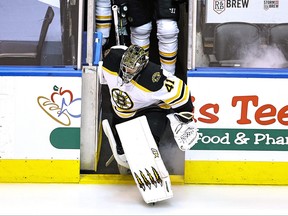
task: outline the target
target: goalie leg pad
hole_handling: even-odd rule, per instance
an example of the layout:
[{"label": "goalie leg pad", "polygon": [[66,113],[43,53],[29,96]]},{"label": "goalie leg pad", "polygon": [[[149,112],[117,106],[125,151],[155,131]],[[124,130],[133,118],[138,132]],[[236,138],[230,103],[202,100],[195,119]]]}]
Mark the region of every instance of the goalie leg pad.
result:
[{"label": "goalie leg pad", "polygon": [[154,203],[159,201],[168,199],[173,197],[173,193],[171,188],[171,184],[169,174],[164,164],[160,154],[159,150],[151,132],[149,125],[147,121],[146,116],[142,116],[132,120],[122,123],[116,125],[117,130],[126,156],[129,163],[131,172],[141,194],[143,198],[146,203]]},{"label": "goalie leg pad", "polygon": [[104,132],[107,137],[113,154],[115,159],[119,165],[120,165],[129,169],[129,165],[125,157],[125,155],[118,155],[116,147],[116,142],[112,131],[109,123],[107,119],[106,119],[102,121],[102,127]]}]

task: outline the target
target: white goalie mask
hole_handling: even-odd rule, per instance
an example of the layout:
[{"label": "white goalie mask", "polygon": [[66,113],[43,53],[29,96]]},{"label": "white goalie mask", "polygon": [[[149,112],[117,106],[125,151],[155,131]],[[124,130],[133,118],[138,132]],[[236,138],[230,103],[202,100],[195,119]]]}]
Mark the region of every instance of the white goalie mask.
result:
[{"label": "white goalie mask", "polygon": [[120,71],[122,74],[122,78],[124,83],[127,83],[131,81],[141,70],[145,68],[149,60],[149,58],[143,48],[137,45],[132,45],[127,48],[127,49],[123,55],[120,64]]}]

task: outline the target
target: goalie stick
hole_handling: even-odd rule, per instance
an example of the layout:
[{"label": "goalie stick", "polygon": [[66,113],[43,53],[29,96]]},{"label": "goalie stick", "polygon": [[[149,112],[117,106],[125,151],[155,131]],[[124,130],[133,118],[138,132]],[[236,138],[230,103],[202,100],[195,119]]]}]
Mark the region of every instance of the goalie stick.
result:
[{"label": "goalie stick", "polygon": [[125,37],[123,36],[128,36],[127,30],[126,27],[127,23],[126,14],[128,11],[128,7],[126,3],[122,3],[120,6],[116,5],[117,4],[112,5],[112,9],[114,20],[114,24],[116,40],[116,45],[126,45],[125,42]]},{"label": "goalie stick", "polygon": [[116,39],[116,45],[120,45],[120,38],[118,24],[118,7],[117,5],[113,5],[112,8],[114,20],[114,24]]}]

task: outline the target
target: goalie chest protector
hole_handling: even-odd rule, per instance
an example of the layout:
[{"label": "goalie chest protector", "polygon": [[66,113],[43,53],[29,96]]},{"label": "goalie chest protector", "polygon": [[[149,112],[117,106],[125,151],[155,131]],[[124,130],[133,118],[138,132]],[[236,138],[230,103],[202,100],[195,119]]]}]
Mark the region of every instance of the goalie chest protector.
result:
[{"label": "goalie chest protector", "polygon": [[164,164],[155,141],[152,134],[145,115],[132,120],[122,123],[116,125],[117,130],[128,162],[130,167],[131,173],[145,202],[148,203],[153,203],[171,198],[173,197],[173,193],[171,188],[171,184],[169,174]]}]

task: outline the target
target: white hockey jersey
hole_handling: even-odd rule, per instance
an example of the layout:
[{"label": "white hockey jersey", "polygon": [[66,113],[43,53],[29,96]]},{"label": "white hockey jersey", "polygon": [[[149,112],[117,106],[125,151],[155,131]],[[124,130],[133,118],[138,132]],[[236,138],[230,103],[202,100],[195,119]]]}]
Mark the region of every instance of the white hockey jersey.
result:
[{"label": "white hockey jersey", "polygon": [[187,111],[191,112],[193,107],[190,97],[188,86],[179,78],[161,69],[160,65],[149,62],[145,69],[144,69],[128,83],[124,83],[121,77],[121,72],[119,76],[120,61],[126,48],[125,46],[116,46],[111,48],[110,52],[103,58],[103,67],[102,69],[103,77],[108,86],[111,97],[111,103],[117,115],[122,118],[128,118],[134,116],[137,111],[152,106],[158,106],[164,109],[175,109],[185,107],[185,110],[180,111]]}]

